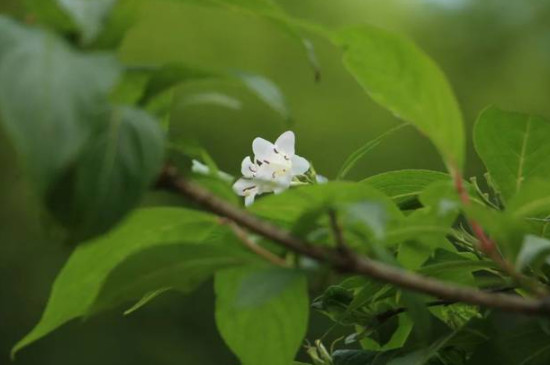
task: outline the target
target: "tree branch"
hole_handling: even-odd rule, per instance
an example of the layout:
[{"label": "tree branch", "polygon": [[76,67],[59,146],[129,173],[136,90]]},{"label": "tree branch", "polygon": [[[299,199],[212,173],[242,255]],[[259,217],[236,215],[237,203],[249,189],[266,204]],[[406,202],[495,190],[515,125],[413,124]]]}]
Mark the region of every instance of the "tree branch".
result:
[{"label": "tree branch", "polygon": [[343,255],[337,250],[309,243],[280,228],[258,218],[222,200],[203,188],[178,175],[177,170],[171,166],[166,166],[159,179],[158,186],[170,189],[190,199],[211,212],[226,218],[247,229],[273,241],[291,251],[325,263],[342,272],[357,274],[393,284],[403,288],[428,294],[440,299],[449,300],[514,312],[534,315],[539,314],[550,315],[550,301],[524,298],[518,296],[498,293],[488,293],[467,287],[454,285],[414,273],[405,271],[355,254]]}]

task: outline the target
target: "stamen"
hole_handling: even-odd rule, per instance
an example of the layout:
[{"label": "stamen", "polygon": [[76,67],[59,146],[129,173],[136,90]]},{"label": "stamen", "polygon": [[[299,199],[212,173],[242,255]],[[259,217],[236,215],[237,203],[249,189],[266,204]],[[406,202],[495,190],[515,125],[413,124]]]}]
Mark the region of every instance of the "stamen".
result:
[{"label": "stamen", "polygon": [[284,155],[284,159],[288,161],[291,159],[286,155]]},{"label": "stamen", "polygon": [[249,187],[247,187],[242,190],[243,192],[244,193],[248,191],[257,188],[255,187],[257,186],[253,185]]},{"label": "stamen", "polygon": [[264,163],[269,164],[271,163],[267,160],[263,160]]},{"label": "stamen", "polygon": [[249,169],[252,173],[256,173],[256,169],[255,171],[251,166],[248,167]]},{"label": "stamen", "polygon": [[263,164],[260,160],[256,160],[256,164],[259,166],[261,166]]},{"label": "stamen", "polygon": [[273,149],[276,154],[279,154],[279,151],[274,147]]}]

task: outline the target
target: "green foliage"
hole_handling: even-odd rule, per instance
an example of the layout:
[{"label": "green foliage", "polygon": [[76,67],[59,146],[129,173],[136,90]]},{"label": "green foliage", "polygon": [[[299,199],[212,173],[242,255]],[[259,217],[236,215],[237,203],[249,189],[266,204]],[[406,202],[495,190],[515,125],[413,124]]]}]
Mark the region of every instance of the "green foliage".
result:
[{"label": "green foliage", "polygon": [[[248,290],[258,290],[255,286],[242,288],[257,271],[251,268],[227,269],[216,274],[215,286],[216,296],[216,322],[220,333],[230,348],[239,358],[243,365],[252,365],[260,363],[268,365],[286,365],[292,362],[306,332],[308,320],[308,298],[305,277],[296,276],[293,280],[286,281],[285,287],[281,289],[277,295],[272,295],[269,299],[256,304],[243,306],[241,296]],[[264,271],[261,278],[266,279],[266,272]]]},{"label": "green foliage", "polygon": [[448,175],[441,172],[425,170],[401,170],[397,171],[392,171],[372,176],[362,181],[383,192],[402,207],[406,207],[410,205],[414,205],[418,206],[418,197],[423,190],[429,185],[437,181],[442,181],[451,179]]},{"label": "green foliage", "polygon": [[96,135],[91,142],[84,146],[77,165],[69,171],[63,182],[57,185],[51,198],[52,210],[60,220],[70,228],[75,238],[82,239],[104,232],[125,215],[127,211],[137,205],[141,197],[158,173],[163,161],[163,134],[157,121],[144,112],[126,107],[121,107],[112,110],[108,115],[108,126]]},{"label": "green foliage", "polygon": [[69,15],[80,30],[82,34],[82,40],[87,43],[93,40],[100,32],[112,8],[117,1],[118,0],[56,0],[57,4]]},{"label": "green foliage", "polygon": [[464,156],[464,134],[461,113],[453,93],[444,75],[433,61],[411,42],[401,37],[373,27],[364,26],[348,29],[337,32],[334,37],[335,42],[344,48],[344,63],[359,83],[374,100],[402,119],[412,124],[429,137],[439,150],[449,168],[462,167]]},{"label": "green foliage", "polygon": [[550,254],[550,241],[546,239],[534,236],[529,235],[526,236],[521,249],[518,255],[516,262],[517,269],[521,271],[525,269],[529,266],[535,267],[540,266],[543,262],[547,262],[547,258]]},{"label": "green foliage", "polygon": [[334,182],[334,183],[306,186],[288,192],[284,194],[268,196],[260,200],[251,207],[251,211],[262,217],[282,223],[292,224],[308,213],[312,211],[328,212],[328,209],[337,205],[364,200],[379,202],[387,211],[389,215],[400,216],[400,212],[388,197],[380,192],[364,184],[347,182]]},{"label": "green foliage", "polygon": [[[8,17],[0,16],[0,125],[14,147],[49,223],[73,244],[73,252],[55,280],[45,311],[37,325],[14,347],[13,354],[70,321],[125,306],[124,314],[132,313],[169,289],[189,293],[213,276],[216,299],[215,318],[221,337],[243,365],[307,365],[293,361],[303,344],[314,365],[414,364],[445,365],[473,365],[492,362],[507,364],[548,364],[548,330],[546,321],[505,315],[475,306],[417,292],[387,283],[354,276],[358,255],[470,290],[509,291],[528,297],[533,283],[547,291],[550,247],[548,228],[550,213],[550,125],[542,118],[489,108],[480,115],[473,132],[476,149],[488,171],[485,181],[459,179],[464,166],[464,134],[460,110],[447,80],[435,63],[408,39],[367,25],[334,31],[290,17],[272,0],[178,0],[267,18],[299,41],[319,78],[319,68],[311,42],[301,34],[309,31],[342,47],[344,65],[373,100],[406,122],[363,145],[345,161],[335,180],[342,180],[357,162],[391,134],[409,122],[432,140],[455,179],[443,172],[411,169],[384,172],[359,182],[324,181],[310,164],[308,171],[291,176],[289,192],[268,187],[258,193],[278,192],[258,199],[246,212],[270,223],[259,223],[247,216],[233,222],[205,212],[183,199],[169,202],[190,207],[138,207],[142,205],[162,205],[165,200],[146,197],[168,156],[184,175],[234,207],[241,203],[231,187],[234,177],[221,171],[202,143],[172,134],[171,113],[176,107],[195,105],[240,108],[240,101],[219,91],[204,91],[176,98],[174,90],[180,85],[198,81],[238,82],[290,124],[291,112],[281,88],[262,75],[244,71],[213,70],[189,65],[186,60],[153,66],[125,65],[114,56],[137,11],[139,0],[27,0],[27,8],[39,26],[23,25]],[[256,158],[243,173],[254,189],[277,181],[294,167],[291,153],[276,150],[285,140],[269,147],[279,160]],[[310,306],[334,323],[322,337],[328,338],[333,327],[345,332],[343,340],[326,347],[320,339],[306,342]],[[308,242],[302,246],[317,250],[318,262],[273,243],[299,241],[294,236]],[[229,209],[200,192],[194,201],[211,203],[219,215]],[[167,184],[165,174],[157,186],[178,187],[189,195],[190,188],[178,181]],[[194,163],[193,174],[184,169],[187,158],[200,159],[205,165]],[[342,272],[327,274],[335,262]],[[264,231],[276,229],[278,240]],[[260,167],[270,173],[260,178]],[[487,252],[487,242],[496,246]],[[233,140],[233,134],[219,137]]]},{"label": "green foliage", "polygon": [[165,65],[159,68],[148,68],[142,69],[138,67],[133,72],[144,75],[148,79],[143,87],[143,91],[137,102],[141,105],[147,105],[153,102],[154,99],[165,94],[169,90],[184,83],[188,82],[212,79],[225,80],[235,80],[240,83],[267,105],[276,112],[287,122],[290,120],[290,112],[285,97],[276,85],[271,81],[263,76],[241,71],[226,72],[203,69],[179,63]]},{"label": "green foliage", "polygon": [[474,329],[482,328],[487,334],[487,341],[478,347],[466,364],[469,365],[478,365],[490,363],[496,363],[506,365],[524,364],[535,365],[540,365],[547,364],[550,360],[550,349],[549,344],[550,336],[544,327],[547,319],[516,316],[508,314],[494,313],[483,323],[478,323]]},{"label": "green foliage", "polygon": [[476,149],[491,176],[492,181],[504,199],[508,200],[524,186],[530,180],[539,178],[544,179],[550,178],[550,161],[547,157],[550,153],[550,146],[547,142],[550,137],[550,123],[539,117],[518,113],[506,112],[491,106],[483,112],[479,117],[475,125],[474,138]]},{"label": "green foliage", "polygon": [[115,82],[120,71],[117,63],[112,55],[100,54],[83,54],[75,51],[52,33],[37,29],[24,27],[5,17],[0,17],[0,78],[2,82],[0,88],[0,106],[1,120],[6,131],[10,136],[39,192],[44,195],[68,165],[74,162],[86,141],[101,125],[100,115],[108,109],[107,94]]},{"label": "green foliage", "polygon": [[369,141],[357,150],[352,153],[345,161],[337,175],[336,179],[339,180],[343,179],[347,174],[362,157],[373,149],[381,143],[385,138],[407,125],[405,123],[391,129],[378,137]]},{"label": "green foliage", "polygon": [[228,229],[219,225],[215,217],[195,211],[178,208],[151,208],[137,211],[115,230],[102,237],[79,246],[59,274],[54,284],[45,312],[37,326],[14,347],[13,353],[35,341],[72,319],[79,317],[86,317],[101,309],[109,308],[131,300],[137,300],[154,290],[169,288],[189,291],[215,271],[229,265],[246,261],[238,245],[223,232]]}]

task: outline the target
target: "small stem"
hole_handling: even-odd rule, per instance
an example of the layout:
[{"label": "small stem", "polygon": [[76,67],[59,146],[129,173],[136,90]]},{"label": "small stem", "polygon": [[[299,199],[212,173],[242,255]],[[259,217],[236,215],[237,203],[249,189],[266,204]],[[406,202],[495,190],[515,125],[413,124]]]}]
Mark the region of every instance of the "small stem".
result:
[{"label": "small stem", "polygon": [[[514,266],[504,258],[500,252],[496,243],[488,237],[479,223],[473,219],[467,218],[467,220],[471,227],[473,234],[478,240],[478,249],[485,254],[492,260],[505,272],[519,284],[529,289],[531,292],[540,297],[544,297],[548,294],[546,289],[544,288],[537,282],[515,270]],[[453,167],[452,172],[455,188],[461,200],[463,205],[468,206],[472,203],[468,193],[464,186],[462,176],[458,169],[454,168]]]},{"label": "small stem", "polygon": [[289,266],[285,260],[259,245],[250,238],[248,233],[242,228],[233,222],[227,219],[222,218],[222,223],[227,225],[239,239],[243,244],[247,248],[254,253],[269,262],[277,266],[288,268]]},{"label": "small stem", "polygon": [[335,210],[331,209],[329,212],[329,216],[331,228],[333,233],[338,251],[343,255],[349,255],[351,252],[350,248],[348,247],[346,243],[343,235],[343,231],[338,221],[337,215]]}]

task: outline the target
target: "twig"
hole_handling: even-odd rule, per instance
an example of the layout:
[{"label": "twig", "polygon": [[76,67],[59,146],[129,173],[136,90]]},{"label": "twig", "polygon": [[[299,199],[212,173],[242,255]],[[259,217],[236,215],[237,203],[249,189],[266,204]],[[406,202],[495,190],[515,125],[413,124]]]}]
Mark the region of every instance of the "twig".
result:
[{"label": "twig", "polygon": [[259,245],[250,238],[245,230],[235,223],[223,217],[222,223],[227,225],[234,233],[244,245],[246,247],[251,251],[271,263],[277,266],[284,267],[289,267],[286,261],[280,257],[265,249]]},{"label": "twig", "polygon": [[347,245],[343,236],[343,232],[338,220],[335,210],[331,209],[329,212],[329,216],[331,228],[333,233],[338,251],[343,255],[347,255],[351,254],[351,250]]},{"label": "twig", "polygon": [[467,287],[454,285],[414,273],[405,271],[355,254],[343,257],[339,251],[318,245],[313,245],[294,236],[287,231],[262,220],[222,200],[203,188],[178,175],[176,169],[168,165],[163,171],[158,182],[158,186],[170,189],[190,199],[211,212],[227,218],[239,225],[275,242],[289,250],[325,263],[342,272],[352,273],[366,276],[399,286],[403,288],[428,294],[438,298],[509,311],[534,315],[539,314],[550,315],[550,301],[520,297],[513,295],[497,293],[487,293]]}]

